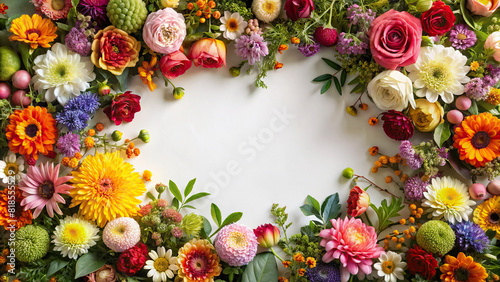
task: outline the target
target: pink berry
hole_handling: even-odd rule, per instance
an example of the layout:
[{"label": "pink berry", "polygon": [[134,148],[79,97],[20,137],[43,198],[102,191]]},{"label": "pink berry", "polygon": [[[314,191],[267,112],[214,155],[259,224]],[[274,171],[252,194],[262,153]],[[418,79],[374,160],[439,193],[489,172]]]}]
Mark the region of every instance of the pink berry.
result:
[{"label": "pink berry", "polygon": [[12,96],[12,103],[16,106],[21,106],[25,107],[31,104],[31,100],[30,98],[26,96],[26,91],[22,90],[18,90],[14,92]]},{"label": "pink berry", "polygon": [[29,85],[31,78],[30,74],[25,70],[18,70],[12,77],[12,84],[15,88],[22,89],[26,89],[30,86]]},{"label": "pink berry", "polygon": [[456,110],[452,110],[447,113],[447,117],[448,121],[452,124],[458,124],[462,122],[463,120],[463,115],[460,111]]},{"label": "pink berry", "polygon": [[495,195],[500,195],[500,180],[494,179],[496,180],[489,181],[491,182],[487,185],[487,189],[490,194]]},{"label": "pink berry", "polygon": [[11,92],[10,88],[8,84],[3,82],[0,82],[0,99],[6,99],[10,96]]},{"label": "pink berry", "polygon": [[471,197],[476,200],[483,200],[486,195],[486,188],[483,184],[479,183],[473,183],[469,188],[469,192]]},{"label": "pink berry", "polygon": [[329,47],[329,46],[333,46],[337,41],[337,30],[332,28],[325,28],[321,26],[316,29],[314,33],[314,37],[318,43],[322,44],[321,45]]},{"label": "pink berry", "polygon": [[457,108],[457,109],[462,110],[464,111],[469,109],[470,108],[472,103],[471,99],[464,95],[458,97],[455,103]]}]

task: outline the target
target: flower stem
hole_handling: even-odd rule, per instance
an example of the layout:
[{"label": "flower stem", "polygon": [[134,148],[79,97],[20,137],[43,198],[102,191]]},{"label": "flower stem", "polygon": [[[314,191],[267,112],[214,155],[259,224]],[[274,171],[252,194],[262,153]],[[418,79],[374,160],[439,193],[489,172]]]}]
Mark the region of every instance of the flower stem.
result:
[{"label": "flower stem", "polygon": [[270,249],[270,250],[274,255],[276,257],[282,262],[284,261],[274,250],[271,246]]},{"label": "flower stem", "polygon": [[[354,174],[354,175],[356,178],[360,178],[368,182],[373,186],[380,190],[381,191],[386,193],[396,198],[400,198],[399,197],[392,193],[388,190],[379,186],[367,178],[361,175]],[[404,201],[405,204],[410,204],[406,201]]]}]

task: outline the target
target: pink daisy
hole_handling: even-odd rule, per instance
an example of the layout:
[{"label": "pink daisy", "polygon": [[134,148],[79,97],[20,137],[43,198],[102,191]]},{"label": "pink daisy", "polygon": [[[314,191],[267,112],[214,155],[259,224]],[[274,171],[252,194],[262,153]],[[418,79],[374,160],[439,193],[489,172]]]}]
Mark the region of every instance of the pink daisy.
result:
[{"label": "pink daisy", "polygon": [[68,13],[72,6],[71,0],[32,0],[33,5],[34,4],[36,12],[44,15],[53,20],[63,19],[67,18]]},{"label": "pink daisy", "polygon": [[35,218],[40,214],[44,207],[46,207],[48,216],[53,217],[54,211],[62,216],[62,212],[58,204],[59,203],[65,204],[65,199],[59,194],[69,194],[69,190],[73,188],[71,185],[63,184],[72,179],[72,176],[58,177],[59,173],[59,163],[55,168],[53,163],[47,163],[29,167],[26,175],[24,176],[19,184],[19,188],[23,193],[24,198],[21,203],[21,206],[25,206],[25,210],[32,209],[36,209],[32,216]]}]

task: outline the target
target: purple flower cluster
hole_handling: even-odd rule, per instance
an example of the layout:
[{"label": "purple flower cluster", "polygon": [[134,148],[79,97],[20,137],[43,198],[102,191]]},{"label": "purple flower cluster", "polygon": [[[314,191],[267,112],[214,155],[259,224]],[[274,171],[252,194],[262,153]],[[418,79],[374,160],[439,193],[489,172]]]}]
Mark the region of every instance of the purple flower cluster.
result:
[{"label": "purple flower cluster", "polygon": [[308,268],[306,271],[306,275],[309,281],[314,282],[341,282],[340,276],[340,272],[339,267],[332,263],[327,264],[322,262],[318,262],[315,268]]},{"label": "purple flower cluster", "polygon": [[464,221],[450,226],[455,233],[456,237],[455,245],[459,250],[463,252],[472,251],[476,251],[482,253],[486,249],[490,242],[484,230],[478,225],[472,222]]},{"label": "purple flower cluster", "polygon": [[315,42],[311,44],[301,44],[298,48],[299,52],[303,54],[306,57],[310,57],[316,54],[320,49],[320,44],[316,42]]},{"label": "purple flower cluster", "polygon": [[81,131],[87,126],[87,122],[99,107],[100,103],[97,94],[89,92],[86,92],[72,99],[66,104],[61,112],[57,114],[56,121],[61,124],[66,126],[70,131]]},{"label": "purple flower cluster", "polygon": [[339,34],[338,35],[338,39],[336,47],[336,49],[340,54],[345,55],[360,55],[365,54],[369,47],[368,43],[365,42],[361,40],[355,35],[348,33],[343,32]]},{"label": "purple flower cluster", "polygon": [[420,176],[416,175],[415,176],[408,178],[404,185],[404,194],[406,199],[410,201],[421,201],[424,197],[423,193],[427,191],[427,186],[429,182],[424,182],[422,181]]},{"label": "purple flower cluster", "polygon": [[491,88],[482,78],[473,78],[470,82],[465,85],[464,90],[466,96],[472,99],[477,100],[482,100],[486,99],[488,95]]},{"label": "purple flower cluster", "polygon": [[106,14],[106,8],[109,0],[79,0],[78,11],[87,16],[91,17],[93,21],[97,22],[97,26],[100,28],[106,27],[110,23]]},{"label": "purple flower cluster", "polygon": [[65,105],[65,109],[70,110],[74,110],[72,111],[79,110],[87,113],[90,115],[95,113],[99,107],[100,106],[99,99],[98,95],[89,91],[82,94],[72,99]]},{"label": "purple flower cluster", "polygon": [[60,153],[64,154],[67,157],[73,157],[76,153],[80,151],[80,140],[79,135],[70,132],[70,133],[67,134],[60,137],[59,138],[57,142],[56,146]]},{"label": "purple flower cluster", "polygon": [[235,40],[235,51],[238,56],[248,61],[249,65],[254,65],[256,62],[261,60],[261,57],[268,55],[269,51],[267,45],[267,43],[260,34],[254,33],[250,36],[246,35],[242,35]]},{"label": "purple flower cluster", "polygon": [[418,169],[422,166],[423,162],[422,158],[416,153],[411,142],[407,140],[405,140],[401,142],[399,149],[399,153],[402,158],[406,159],[407,163],[408,166],[413,169]]},{"label": "purple flower cluster", "polygon": [[87,56],[90,54],[91,48],[91,44],[85,34],[84,30],[75,27],[74,26],[66,36],[65,39],[65,43],[69,50],[70,50],[82,56]]},{"label": "purple flower cluster", "polygon": [[347,18],[352,26],[358,26],[359,30],[367,32],[370,26],[372,21],[375,19],[376,15],[377,14],[370,9],[366,9],[368,10],[364,11],[363,8],[356,4],[352,4],[347,10]]},{"label": "purple flower cluster", "polygon": [[450,41],[455,49],[464,50],[475,45],[477,38],[474,32],[467,27],[467,25],[463,24],[457,24],[451,29],[450,34]]}]

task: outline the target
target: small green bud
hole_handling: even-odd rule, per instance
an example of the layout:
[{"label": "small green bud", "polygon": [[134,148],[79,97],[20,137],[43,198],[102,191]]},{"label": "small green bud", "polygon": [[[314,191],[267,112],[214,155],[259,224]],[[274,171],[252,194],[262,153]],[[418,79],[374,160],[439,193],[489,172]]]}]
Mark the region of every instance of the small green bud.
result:
[{"label": "small green bud", "polygon": [[345,168],[342,173],[342,176],[348,179],[351,179],[353,177],[354,173],[353,169],[348,167],[349,168]]},{"label": "small green bud", "polygon": [[419,0],[417,3],[416,8],[418,12],[424,12],[428,10],[432,7],[433,1],[431,0]]},{"label": "small green bud", "polygon": [[346,109],[347,113],[353,116],[356,116],[357,114],[357,109],[353,106],[348,106]]},{"label": "small green bud", "polygon": [[112,134],[112,140],[116,142],[121,140],[123,135],[123,133],[117,130],[115,130]]},{"label": "small green bud", "polygon": [[142,129],[139,134],[138,137],[141,140],[145,143],[149,143],[150,139],[150,135],[148,131],[146,129]]},{"label": "small green bud", "polygon": [[434,43],[432,39],[430,37],[426,36],[422,36],[421,47],[430,47],[434,45]]},{"label": "small green bud", "polygon": [[155,188],[158,193],[161,194],[166,190],[166,186],[164,184],[160,183],[159,183],[155,185]]},{"label": "small green bud", "polygon": [[231,67],[229,70],[230,74],[234,77],[238,77],[240,74],[240,68],[236,67]]},{"label": "small green bud", "polygon": [[181,87],[176,87],[175,89],[174,87],[173,95],[175,99],[181,99],[183,97],[184,93],[184,89]]}]

